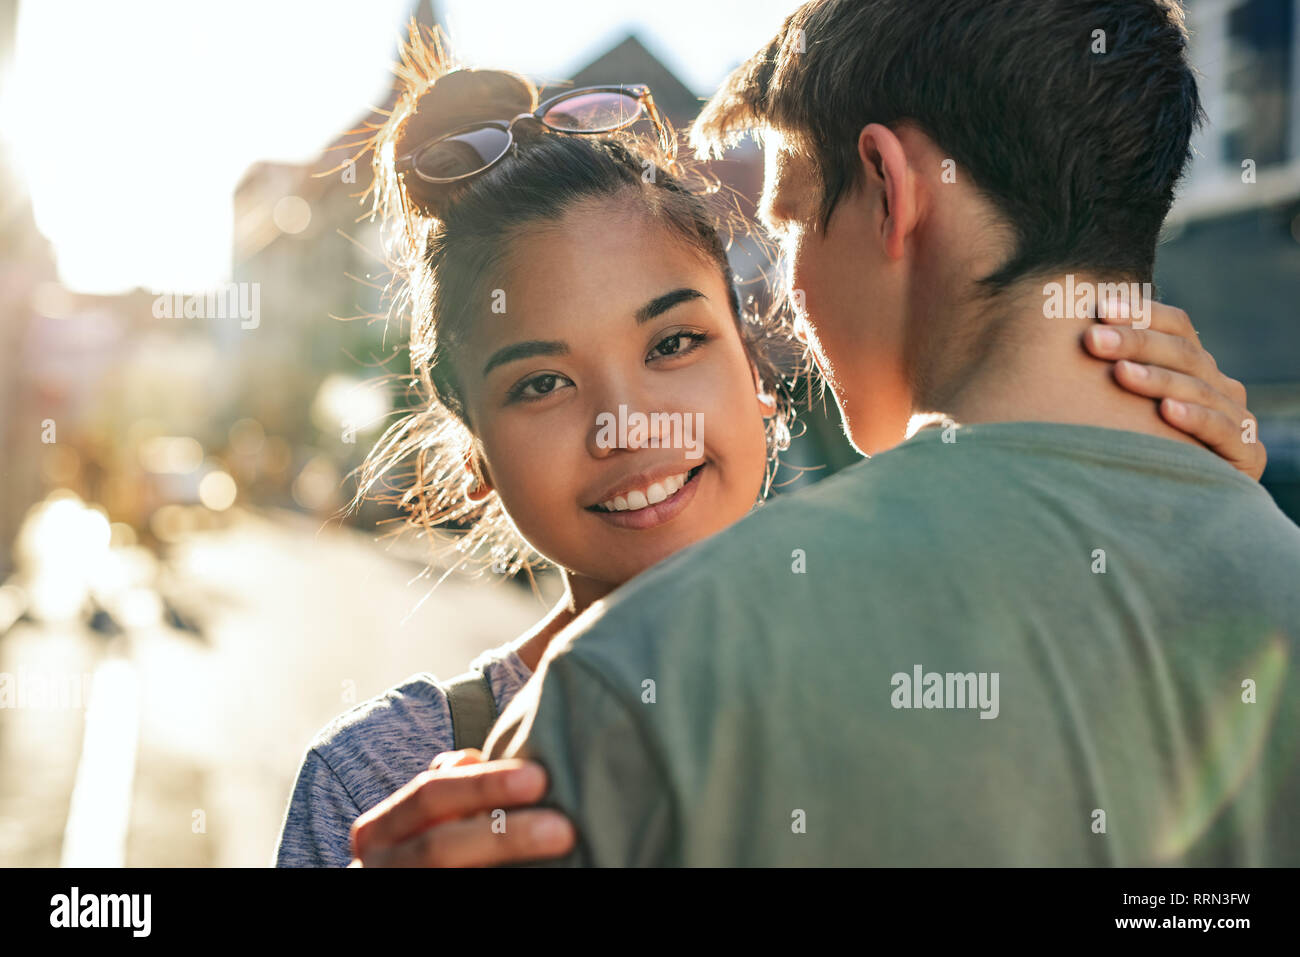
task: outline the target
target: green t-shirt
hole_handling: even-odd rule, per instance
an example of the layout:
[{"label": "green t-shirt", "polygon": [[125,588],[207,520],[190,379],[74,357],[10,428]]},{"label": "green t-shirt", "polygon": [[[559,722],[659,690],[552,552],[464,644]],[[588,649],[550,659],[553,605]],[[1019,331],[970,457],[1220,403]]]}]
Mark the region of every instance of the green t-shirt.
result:
[{"label": "green t-shirt", "polygon": [[797,494],[773,501],[731,528],[665,560],[594,607],[548,649],[536,678],[511,702],[484,749],[494,756],[529,756],[543,763],[551,779],[546,801],[576,821],[581,845],[565,862],[604,865],[1300,865],[1300,533],[1259,486],[1204,449],[1133,432],[1022,421],[928,431]]}]

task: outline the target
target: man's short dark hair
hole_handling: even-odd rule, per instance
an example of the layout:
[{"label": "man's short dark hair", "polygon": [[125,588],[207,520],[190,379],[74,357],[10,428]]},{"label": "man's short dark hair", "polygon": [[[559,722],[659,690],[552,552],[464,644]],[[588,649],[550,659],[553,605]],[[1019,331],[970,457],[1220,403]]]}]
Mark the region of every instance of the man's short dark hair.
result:
[{"label": "man's short dark hair", "polygon": [[823,187],[822,226],[826,225],[841,194],[861,184],[857,136],[867,124],[913,122],[956,162],[956,176],[967,175],[1004,215],[1017,238],[1014,253],[984,284],[997,291],[1021,278],[1070,268],[1151,281],[1158,234],[1190,155],[1190,136],[1204,118],[1193,73],[1186,59],[1187,37],[1181,7],[1167,0],[813,0],[794,13],[769,45],[736,70],[706,106],[692,133],[696,147],[718,149],[749,128],[770,127],[795,140],[812,160]]}]

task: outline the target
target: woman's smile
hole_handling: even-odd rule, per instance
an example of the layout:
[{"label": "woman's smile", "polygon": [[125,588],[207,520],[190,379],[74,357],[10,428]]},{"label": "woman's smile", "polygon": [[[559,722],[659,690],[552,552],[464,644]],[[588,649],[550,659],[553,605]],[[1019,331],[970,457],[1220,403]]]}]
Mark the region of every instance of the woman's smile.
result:
[{"label": "woman's smile", "polygon": [[695,496],[700,482],[700,477],[707,463],[703,463],[695,468],[650,482],[637,478],[622,484],[622,494],[608,496],[603,502],[586,507],[589,511],[615,527],[642,530],[665,524],[681,513]]}]

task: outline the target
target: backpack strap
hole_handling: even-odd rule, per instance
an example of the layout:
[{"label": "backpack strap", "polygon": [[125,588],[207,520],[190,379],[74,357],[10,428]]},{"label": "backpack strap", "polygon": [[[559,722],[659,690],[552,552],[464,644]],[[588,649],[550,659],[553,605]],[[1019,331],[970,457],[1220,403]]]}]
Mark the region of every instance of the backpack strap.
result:
[{"label": "backpack strap", "polygon": [[481,748],[486,741],[490,730],[497,717],[497,707],[489,682],[481,671],[473,670],[442,683],[451,713],[455,749]]}]

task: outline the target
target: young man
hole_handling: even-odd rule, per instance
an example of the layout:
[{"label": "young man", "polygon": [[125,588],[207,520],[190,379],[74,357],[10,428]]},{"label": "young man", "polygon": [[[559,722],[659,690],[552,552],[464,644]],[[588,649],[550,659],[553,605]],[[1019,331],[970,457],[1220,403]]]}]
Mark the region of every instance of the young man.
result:
[{"label": "young man", "polygon": [[[545,802],[575,822],[578,843],[566,862],[605,865],[945,864],[1008,865],[1300,864],[1300,834],[1289,820],[1300,793],[1300,683],[1291,664],[1300,652],[1300,534],[1257,485],[1166,423],[1180,408],[1119,393],[1079,350],[1093,289],[1151,281],[1155,244],[1201,114],[1179,11],[1168,3],[1047,0],[812,0],[710,101],[696,129],[697,142],[716,145],[746,127],[763,129],[769,156],[763,215],[784,244],[818,364],[830,382],[853,443],[872,457],[649,570],[550,647],[538,675],[503,715],[484,753],[539,760],[550,778]],[[1235,402],[1214,402],[1221,443],[1252,439]],[[1149,320],[1152,304],[1140,293],[1127,301],[1135,327]],[[910,418],[933,412],[936,424],[903,441]]]}]

